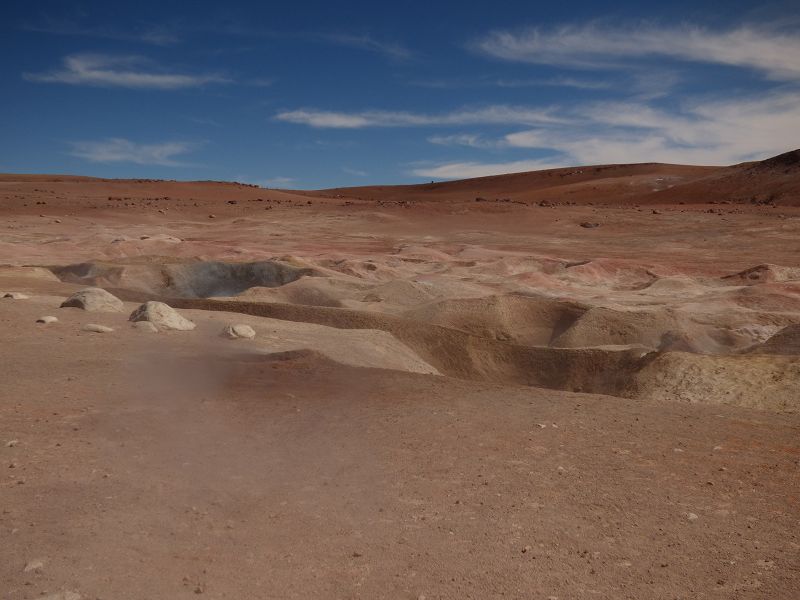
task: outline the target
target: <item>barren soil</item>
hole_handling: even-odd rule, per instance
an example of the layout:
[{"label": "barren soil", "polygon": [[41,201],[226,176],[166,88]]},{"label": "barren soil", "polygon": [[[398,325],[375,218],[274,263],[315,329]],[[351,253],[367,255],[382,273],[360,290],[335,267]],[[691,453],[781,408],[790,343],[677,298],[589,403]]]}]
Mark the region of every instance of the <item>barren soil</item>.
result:
[{"label": "barren soil", "polygon": [[[294,192],[228,183],[93,179],[69,176],[0,175],[0,597],[9,599],[278,598],[753,598],[795,599],[800,585],[800,176],[797,152],[763,162],[722,168],[648,164],[586,167],[439,184]],[[149,299],[165,302],[196,324],[194,330],[148,332],[129,323],[128,314]],[[66,297],[86,287],[102,287],[126,303],[118,313],[59,307]],[[254,340],[219,337],[231,323],[253,327]],[[109,333],[85,331],[86,324],[109,326]]]}]

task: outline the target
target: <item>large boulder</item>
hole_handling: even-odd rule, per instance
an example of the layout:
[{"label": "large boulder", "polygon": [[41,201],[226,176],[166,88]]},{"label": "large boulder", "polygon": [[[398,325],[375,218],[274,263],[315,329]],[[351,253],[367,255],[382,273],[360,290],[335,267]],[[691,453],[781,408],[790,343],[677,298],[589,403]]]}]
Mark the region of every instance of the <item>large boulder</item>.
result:
[{"label": "large boulder", "polygon": [[186,331],[195,329],[195,323],[181,316],[176,310],[164,303],[155,301],[148,301],[140,306],[130,315],[129,320],[134,322],[141,321],[149,321],[160,330],[175,330]]},{"label": "large boulder", "polygon": [[60,307],[74,307],[93,312],[120,312],[124,310],[124,306],[122,301],[112,294],[101,288],[92,287],[76,292],[62,303]]}]

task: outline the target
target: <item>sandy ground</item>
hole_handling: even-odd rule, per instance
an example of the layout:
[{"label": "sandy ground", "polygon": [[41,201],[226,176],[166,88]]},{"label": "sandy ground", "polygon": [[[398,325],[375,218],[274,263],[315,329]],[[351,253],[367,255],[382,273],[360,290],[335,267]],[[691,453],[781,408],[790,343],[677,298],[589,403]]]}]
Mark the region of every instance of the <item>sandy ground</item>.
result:
[{"label": "sandy ground", "polygon": [[[705,203],[654,202],[651,186],[684,185],[703,191],[714,181],[757,181],[772,164],[720,169],[653,166],[575,174],[556,190],[531,177],[414,188],[285,192],[232,184],[94,180],[66,177],[0,176],[0,292],[25,293],[25,299],[0,298],[0,597],[9,599],[276,598],[795,598],[800,585],[800,402],[795,394],[800,382],[800,215],[783,162],[774,203],[728,196]],[[164,299],[197,325],[193,331],[143,332],[126,320],[140,301]],[[69,294],[93,284],[126,300],[119,313],[58,307]],[[218,333],[233,322],[253,326],[254,340],[224,340]],[[518,198],[484,198],[489,184]],[[83,331],[87,322],[113,327],[107,334]],[[53,325],[35,323],[44,314],[59,317]],[[577,186],[582,201],[563,200]],[[557,200],[543,202],[536,185]]]}]

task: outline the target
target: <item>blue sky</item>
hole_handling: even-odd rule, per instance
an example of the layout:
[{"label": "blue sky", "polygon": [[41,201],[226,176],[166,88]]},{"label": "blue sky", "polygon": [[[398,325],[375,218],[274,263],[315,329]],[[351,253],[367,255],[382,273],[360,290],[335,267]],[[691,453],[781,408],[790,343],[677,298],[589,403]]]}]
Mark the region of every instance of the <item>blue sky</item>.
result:
[{"label": "blue sky", "polygon": [[274,187],[312,188],[379,183],[410,183],[579,164],[658,161],[697,164],[725,164],[766,157],[800,146],[800,0],[776,2],[712,1],[634,2],[278,2],[26,2],[5,0],[0,11],[0,172],[69,173],[111,177],[238,180]]}]

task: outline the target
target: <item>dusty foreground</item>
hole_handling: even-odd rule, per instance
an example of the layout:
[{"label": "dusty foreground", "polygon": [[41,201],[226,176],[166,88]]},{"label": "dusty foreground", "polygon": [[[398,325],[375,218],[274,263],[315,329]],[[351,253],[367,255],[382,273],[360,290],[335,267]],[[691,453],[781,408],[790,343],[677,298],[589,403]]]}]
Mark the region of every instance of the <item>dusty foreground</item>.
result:
[{"label": "dusty foreground", "polygon": [[[606,598],[796,598],[800,580],[800,228],[794,163],[781,160],[777,195],[678,200],[678,190],[742,189],[768,180],[774,163],[721,170],[653,165],[532,176],[521,183],[515,178],[432,187],[290,192],[230,184],[92,180],[66,177],[0,176],[0,591],[3,599],[94,600],[186,598]],[[195,324],[194,330],[150,332],[128,321],[130,313],[148,299],[166,302]],[[59,306],[68,296],[87,287],[101,287],[125,302],[95,311]],[[233,323],[253,327],[255,339],[226,339],[219,334]],[[107,326],[112,331],[86,331],[87,324]]]}]

